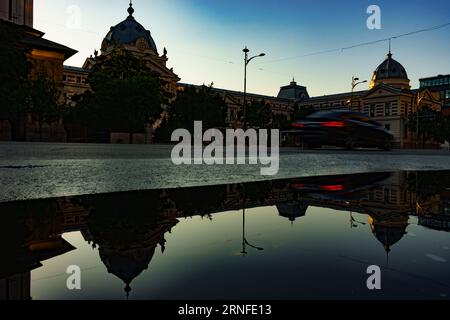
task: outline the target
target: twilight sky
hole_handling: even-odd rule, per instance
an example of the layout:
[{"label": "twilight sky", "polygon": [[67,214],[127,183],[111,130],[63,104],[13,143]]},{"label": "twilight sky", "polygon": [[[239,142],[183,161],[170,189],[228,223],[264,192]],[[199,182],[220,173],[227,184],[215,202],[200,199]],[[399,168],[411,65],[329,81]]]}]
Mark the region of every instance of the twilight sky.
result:
[{"label": "twilight sky", "polygon": [[[410,0],[406,1],[368,0],[246,0],[134,0],[135,17],[145,28],[150,30],[160,53],[167,47],[169,60],[168,64],[182,78],[182,82],[197,84],[214,82],[215,87],[242,91],[243,83],[243,48],[246,44],[254,55],[265,52],[267,57],[255,59],[249,66],[248,83],[249,92],[271,95],[277,95],[280,86],[287,85],[294,76],[299,84],[307,86],[310,95],[315,96],[349,91],[352,74],[369,81],[373,71],[384,59],[388,50],[387,42],[341,51],[293,59],[279,60],[386,38],[450,22],[450,2],[441,0]],[[46,33],[45,38],[62,43],[80,52],[67,61],[68,65],[81,66],[86,58],[99,48],[110,27],[119,23],[127,17],[128,0],[34,0],[35,16],[34,27]],[[413,87],[418,87],[418,78],[450,73],[449,48],[450,25],[442,29],[393,40],[392,47],[394,58],[405,66]],[[381,6],[382,30],[369,30],[366,25],[368,5]]]}]

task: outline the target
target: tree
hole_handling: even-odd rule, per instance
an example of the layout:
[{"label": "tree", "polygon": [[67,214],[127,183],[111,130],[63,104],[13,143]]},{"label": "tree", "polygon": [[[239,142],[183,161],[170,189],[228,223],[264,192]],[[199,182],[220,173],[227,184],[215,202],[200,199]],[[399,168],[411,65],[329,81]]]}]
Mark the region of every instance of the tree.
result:
[{"label": "tree", "polygon": [[82,123],[96,130],[116,130],[130,132],[130,144],[133,143],[133,134],[138,131],[142,131],[146,123],[152,125],[161,118],[162,110],[162,104],[170,98],[159,78],[148,67],[145,62],[122,50],[118,50],[107,56],[99,56],[88,81],[92,89],[78,98],[78,115],[72,115],[72,118],[77,118]]},{"label": "tree", "polygon": [[293,120],[299,120],[304,118],[317,111],[311,106],[306,106],[304,107],[297,105],[294,107]]},{"label": "tree", "polygon": [[450,141],[450,118],[445,116],[440,112],[438,112],[428,107],[425,107],[420,109],[417,113],[411,113],[408,119],[407,126],[410,130],[418,135],[422,140],[424,146],[426,141],[432,139],[438,142],[442,143],[446,141]]},{"label": "tree", "polygon": [[40,140],[42,143],[42,127],[43,123],[51,123],[60,119],[61,115],[61,109],[57,102],[59,93],[55,87],[54,83],[41,74],[37,79],[28,83],[29,91],[27,97],[27,111],[39,122],[39,128]]},{"label": "tree", "polygon": [[291,122],[285,115],[279,114],[275,114],[277,115],[273,115],[272,120],[272,126],[271,124],[272,129],[286,130],[291,128]]},{"label": "tree", "polygon": [[247,119],[246,119],[248,127],[258,129],[265,129],[270,127],[272,122],[272,109],[270,105],[263,100],[261,101],[252,101],[247,107],[246,113]]},{"label": "tree", "polygon": [[167,115],[155,133],[157,141],[162,142],[170,141],[172,132],[177,129],[182,128],[187,130],[193,133],[195,121],[202,121],[204,131],[212,128],[221,129],[226,128],[226,118],[227,106],[223,98],[218,95],[213,93],[213,88],[204,86],[197,88],[192,86],[179,93],[176,100],[170,105],[167,111]]},{"label": "tree", "polygon": [[22,29],[11,23],[0,20],[0,107],[0,119],[6,119],[10,121],[13,128],[13,139],[17,134],[20,121],[27,114],[26,93],[30,66],[26,57],[29,48],[22,43],[26,33]]}]

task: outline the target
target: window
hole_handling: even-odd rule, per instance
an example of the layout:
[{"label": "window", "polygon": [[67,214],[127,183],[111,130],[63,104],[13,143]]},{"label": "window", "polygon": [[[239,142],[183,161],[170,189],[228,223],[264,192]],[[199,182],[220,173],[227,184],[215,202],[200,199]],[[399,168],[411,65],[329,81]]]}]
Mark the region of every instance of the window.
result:
[{"label": "window", "polygon": [[385,116],[390,116],[391,114],[391,107],[390,103],[385,103]]},{"label": "window", "polygon": [[390,202],[390,190],[388,189],[384,189],[384,198],[385,202]]},{"label": "window", "polygon": [[446,90],[445,99],[450,99],[450,90]]},{"label": "window", "polygon": [[9,13],[8,11],[9,15],[9,19],[11,22],[12,18],[12,9],[13,3],[12,5],[12,0],[9,0],[9,11],[8,9]]},{"label": "window", "polygon": [[376,110],[376,106],[373,104],[371,105],[370,106],[370,117],[375,117]]}]

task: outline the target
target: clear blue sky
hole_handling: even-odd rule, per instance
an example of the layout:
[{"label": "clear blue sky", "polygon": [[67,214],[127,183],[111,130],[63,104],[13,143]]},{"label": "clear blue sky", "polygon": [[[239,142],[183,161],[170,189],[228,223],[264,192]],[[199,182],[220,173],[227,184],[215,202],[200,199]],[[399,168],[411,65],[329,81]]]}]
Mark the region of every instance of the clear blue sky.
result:
[{"label": "clear blue sky", "polygon": [[[275,60],[381,39],[450,22],[450,2],[445,0],[374,1],[358,0],[339,1],[335,0],[178,0],[134,0],[135,18],[151,32],[160,52],[167,47],[169,59],[168,65],[181,77],[183,82],[198,84],[214,82],[216,87],[238,90],[243,88],[243,48],[246,44],[254,55],[264,51],[268,56],[254,61],[249,67],[248,90],[252,92],[276,96],[280,86],[288,84],[294,76],[297,82],[308,87],[310,94],[314,96],[348,91],[352,75],[369,80],[374,69],[383,61],[388,50],[387,42],[343,51],[275,62]],[[66,62],[70,65],[81,66],[87,56],[100,47],[103,38],[112,26],[126,19],[129,0],[35,0],[35,28],[46,32],[46,38],[62,43],[80,52]],[[418,87],[418,78],[450,73],[450,27],[395,40],[392,44],[394,56],[406,69],[414,87]],[[373,3],[381,7],[382,30],[370,30],[366,27],[367,7]],[[68,10],[73,4],[80,9],[80,29],[68,28],[70,17]]]}]

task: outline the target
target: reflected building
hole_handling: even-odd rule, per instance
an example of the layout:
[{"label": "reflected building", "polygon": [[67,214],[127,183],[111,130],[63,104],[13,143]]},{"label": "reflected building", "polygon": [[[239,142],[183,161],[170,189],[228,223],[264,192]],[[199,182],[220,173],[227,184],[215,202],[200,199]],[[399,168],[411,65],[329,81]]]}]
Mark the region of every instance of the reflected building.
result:
[{"label": "reflected building", "polygon": [[[161,253],[164,253],[166,241],[164,235],[171,232],[173,227],[175,227],[179,221],[174,218],[169,218],[159,222],[155,227],[150,230],[138,241],[133,241],[133,243],[125,243],[119,246],[115,244],[110,244],[106,243],[99,245],[99,251],[100,257],[109,272],[124,282],[125,286],[124,290],[128,299],[132,289],[131,284],[141,273],[147,270],[158,246],[161,248]],[[101,238],[93,241],[102,241]],[[120,232],[117,236],[120,238]]]},{"label": "reflected building", "polygon": [[280,217],[288,218],[290,222],[293,223],[299,218],[304,217],[306,214],[309,206],[306,204],[299,203],[297,202],[293,202],[295,203],[281,204],[276,206],[277,209]]},{"label": "reflected building", "polygon": [[32,246],[27,246],[20,248],[15,248],[14,252],[9,252],[4,259],[0,268],[0,300],[31,300],[31,272],[43,266],[42,262],[62,255],[76,249],[70,243],[59,237],[51,241],[34,242]]},{"label": "reflected building", "polygon": [[373,215],[369,215],[369,223],[373,234],[376,238],[383,246],[387,253],[391,252],[391,248],[403,238],[403,236],[407,234],[406,230],[408,226],[409,216],[407,215],[398,215],[394,214],[392,215],[379,216]]},{"label": "reflected building", "polygon": [[[450,183],[447,173],[430,174],[405,172],[403,173],[383,174],[379,173],[303,178],[209,187],[185,188],[174,190],[157,190],[121,193],[105,195],[79,196],[45,200],[0,204],[0,209],[5,218],[2,225],[0,247],[6,256],[0,268],[0,299],[30,299],[30,272],[42,266],[42,262],[74,250],[73,246],[62,238],[63,233],[80,231],[84,239],[98,249],[100,258],[109,273],[123,281],[126,295],[130,294],[134,280],[147,270],[159,247],[164,254],[166,246],[166,236],[178,223],[180,218],[210,214],[212,219],[216,213],[269,206],[277,209],[279,216],[293,222],[306,215],[308,207],[319,207],[337,210],[337,214],[344,212],[353,212],[367,215],[371,232],[387,253],[406,235],[410,215],[418,216],[421,226],[450,232]],[[247,246],[262,250],[247,241],[244,234],[244,251]],[[437,180],[434,188],[429,181]]]},{"label": "reflected building", "polygon": [[89,213],[80,205],[65,198],[54,200],[47,200],[31,201],[24,204],[7,204],[1,205],[1,212],[7,217],[3,225],[6,229],[0,232],[5,239],[0,244],[2,251],[6,255],[0,268],[0,300],[27,300],[31,299],[30,283],[31,279],[31,272],[36,269],[42,267],[42,262],[64,254],[77,249],[61,237],[64,233],[74,231],[81,231],[86,229],[86,220]]}]

